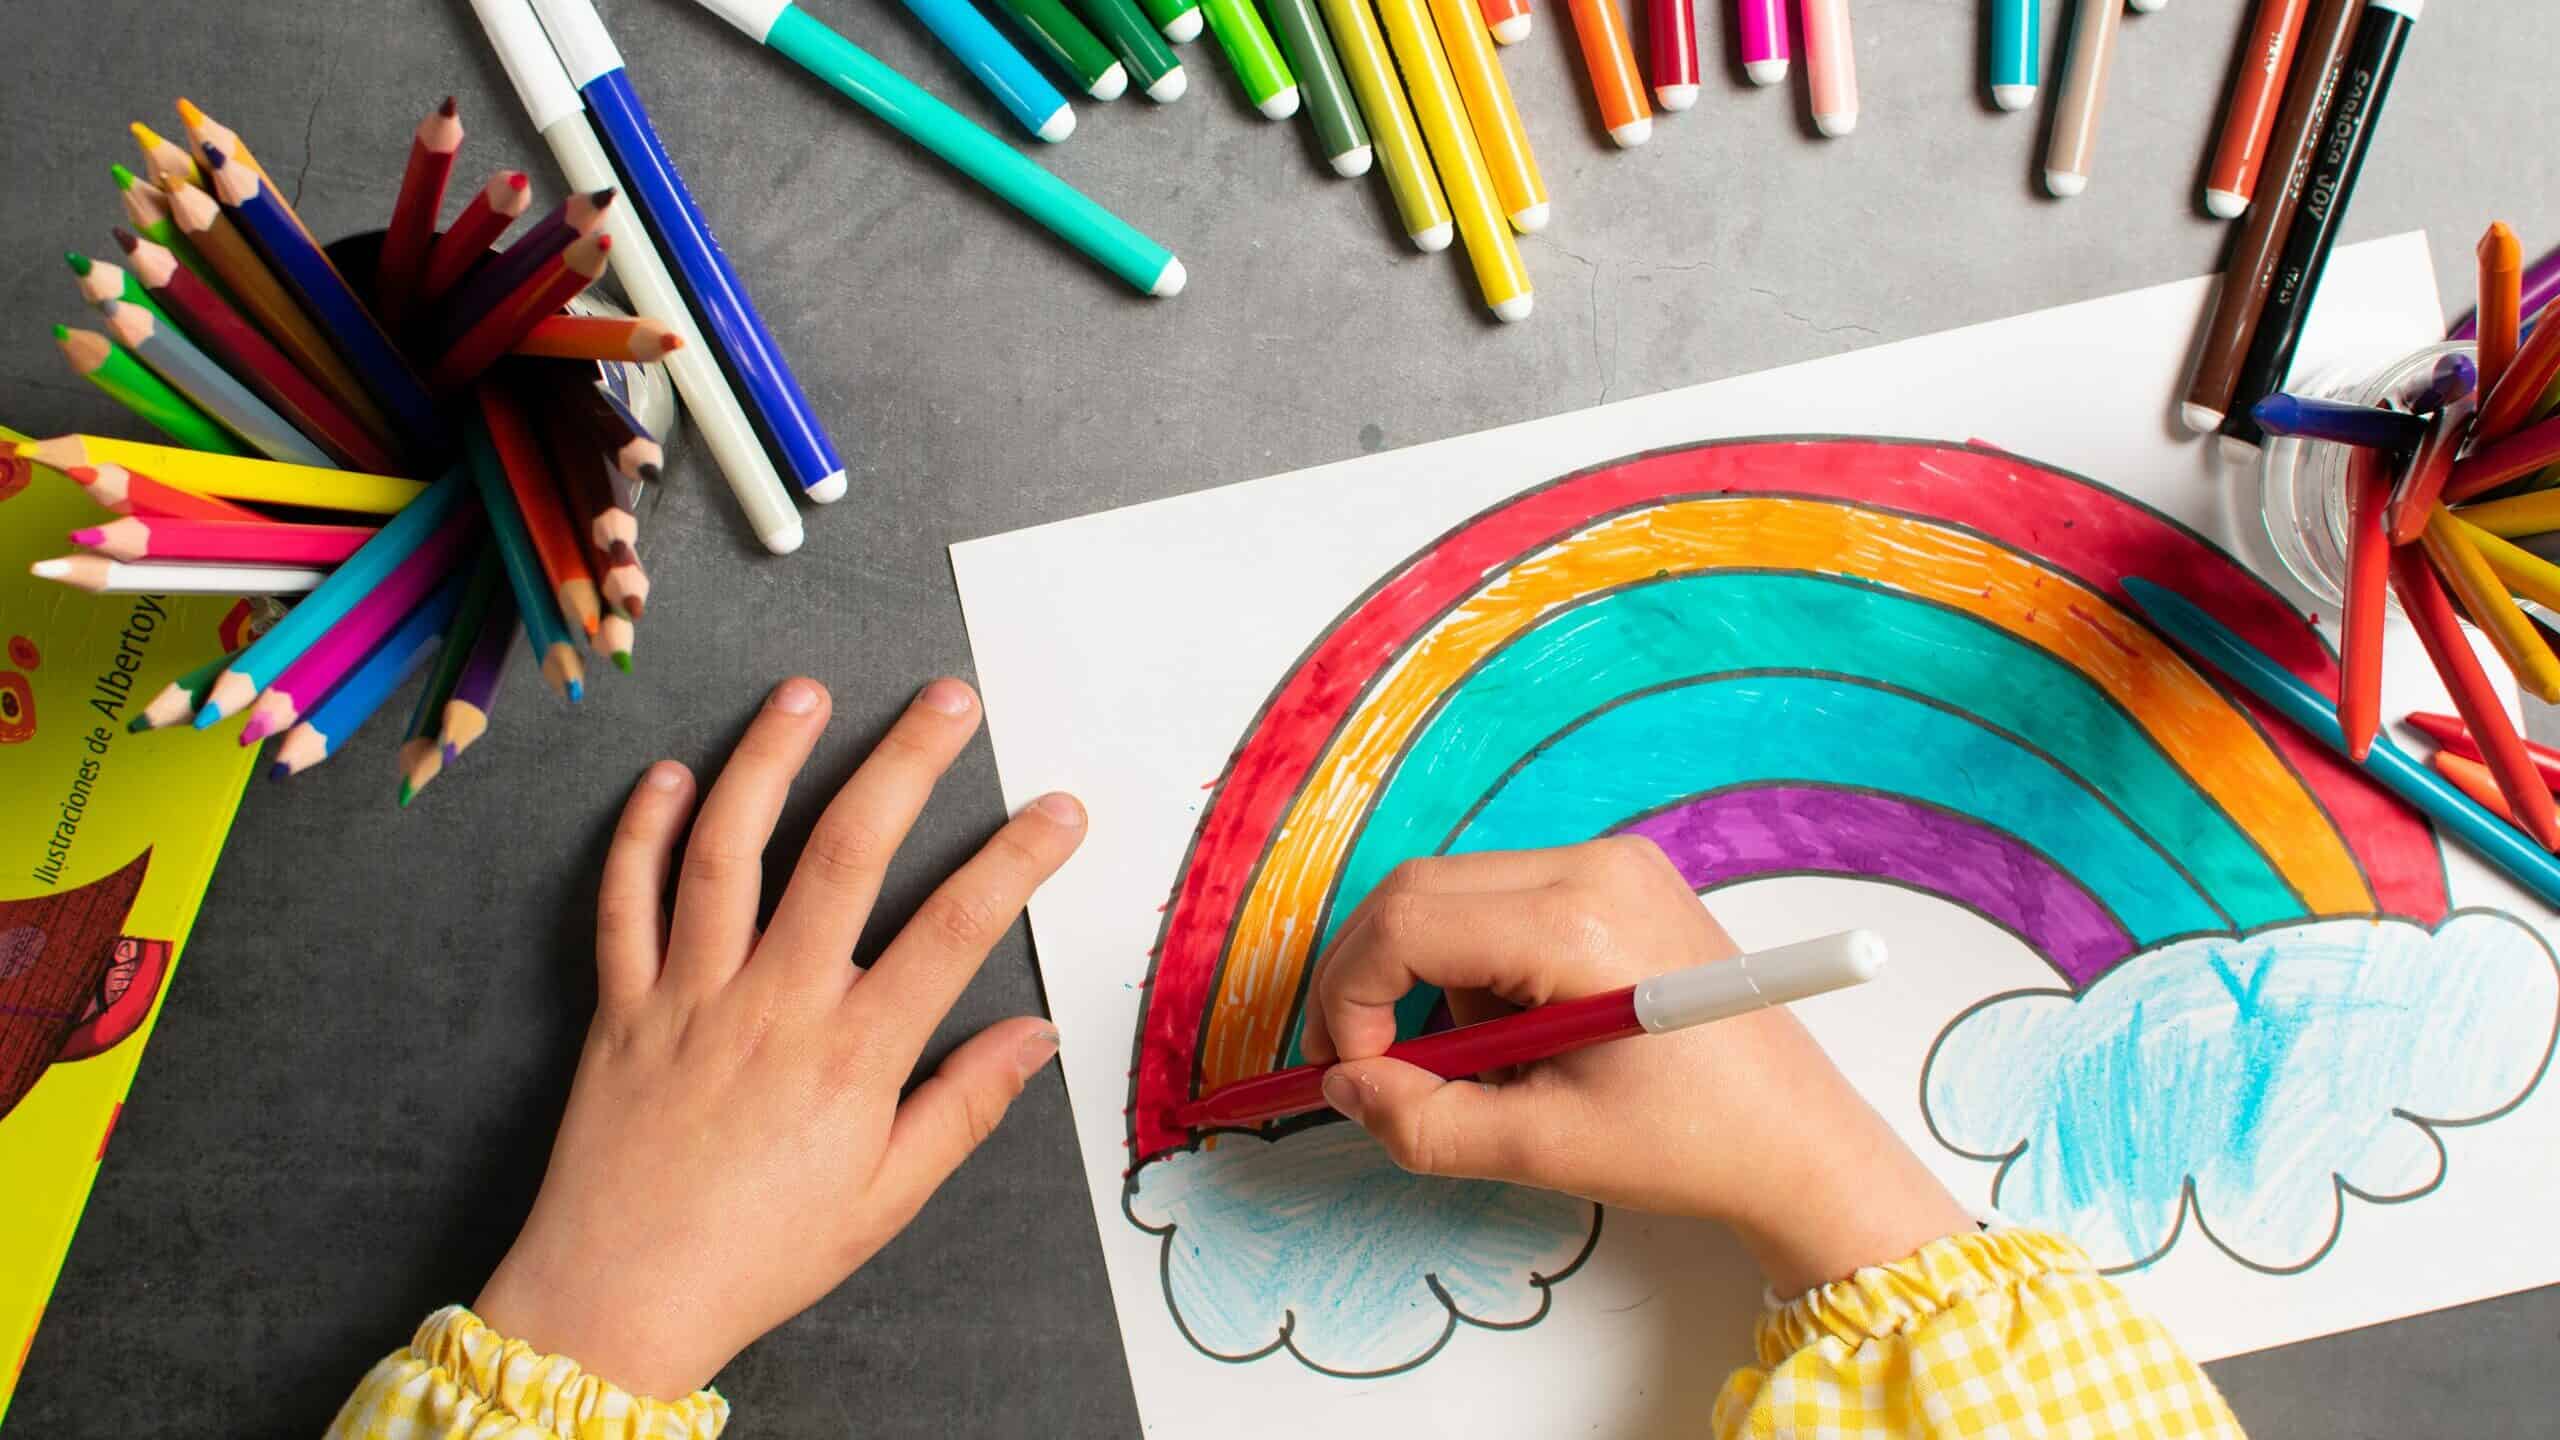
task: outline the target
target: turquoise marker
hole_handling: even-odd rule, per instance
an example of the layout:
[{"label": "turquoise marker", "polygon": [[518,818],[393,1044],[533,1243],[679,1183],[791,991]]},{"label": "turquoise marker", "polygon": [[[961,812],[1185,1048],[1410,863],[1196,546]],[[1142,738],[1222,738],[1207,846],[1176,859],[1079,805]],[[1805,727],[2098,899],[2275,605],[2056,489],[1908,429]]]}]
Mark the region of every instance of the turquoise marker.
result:
[{"label": "turquoise marker", "polygon": [[2034,104],[2042,69],[2040,0],[1991,0],[1989,73],[1991,92],[1996,104],[2005,111],[2020,111]]},{"label": "turquoise marker", "polygon": [[[2327,697],[2253,647],[2184,598],[2140,578],[2126,578],[2122,586],[2153,624],[2182,646],[2344,758],[2348,753],[2336,708]],[[2508,877],[2549,904],[2560,906],[2560,860],[2502,821],[2384,737],[2377,737],[2360,768],[2373,780],[2419,810]]]},{"label": "turquoise marker", "polygon": [[1144,293],[1167,297],[1180,293],[1188,277],[1182,263],[1169,251],[797,7],[779,0],[698,0],[756,40],[776,50],[960,170]]}]

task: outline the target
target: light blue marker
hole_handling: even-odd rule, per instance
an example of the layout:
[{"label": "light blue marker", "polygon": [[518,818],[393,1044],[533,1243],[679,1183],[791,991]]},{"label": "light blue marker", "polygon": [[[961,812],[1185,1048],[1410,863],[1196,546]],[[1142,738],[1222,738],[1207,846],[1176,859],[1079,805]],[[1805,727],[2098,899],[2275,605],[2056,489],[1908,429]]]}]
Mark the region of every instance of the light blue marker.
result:
[{"label": "light blue marker", "polygon": [[1990,48],[1989,65],[1991,90],[1995,103],[2004,111],[2021,111],[2034,104],[2040,79],[2042,24],[2039,0],[1991,0]]}]

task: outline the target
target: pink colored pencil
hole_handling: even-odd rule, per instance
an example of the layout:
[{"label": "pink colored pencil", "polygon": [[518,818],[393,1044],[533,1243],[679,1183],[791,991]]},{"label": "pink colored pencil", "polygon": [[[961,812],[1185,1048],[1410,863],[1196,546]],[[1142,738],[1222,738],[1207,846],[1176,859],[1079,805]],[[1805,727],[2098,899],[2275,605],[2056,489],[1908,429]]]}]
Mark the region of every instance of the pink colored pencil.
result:
[{"label": "pink colored pencil", "polygon": [[133,516],[72,532],[71,541],[116,560],[247,563],[326,567],[338,565],[377,532],[373,527],[357,525],[310,525],[275,523],[244,523]]},{"label": "pink colored pencil", "polygon": [[465,505],[444,520],[444,524],[287,667],[252,705],[239,742],[248,745],[290,728],[392,632],[470,552],[483,520],[477,507]]}]

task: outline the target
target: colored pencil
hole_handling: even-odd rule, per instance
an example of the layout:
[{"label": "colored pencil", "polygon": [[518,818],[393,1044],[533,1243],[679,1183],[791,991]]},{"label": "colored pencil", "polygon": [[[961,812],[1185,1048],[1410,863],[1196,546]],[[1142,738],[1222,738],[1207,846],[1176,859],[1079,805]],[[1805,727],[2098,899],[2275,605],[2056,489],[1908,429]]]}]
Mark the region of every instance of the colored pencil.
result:
[{"label": "colored pencil", "polygon": [[454,288],[473,267],[487,259],[489,249],[530,206],[530,179],[523,171],[503,170],[491,174],[454,222],[434,241],[416,289],[415,305],[420,309],[434,304]]},{"label": "colored pencil", "polygon": [[605,361],[656,362],[683,344],[680,334],[656,319],[609,316],[561,315],[541,317],[507,352],[515,356],[576,361]]},{"label": "colored pencil", "polygon": [[436,535],[449,517],[466,506],[471,482],[458,469],[449,471],[391,517],[376,535],[331,574],[325,582],[242,651],[211,688],[193,724],[206,730],[246,706],[259,692],[400,565]]},{"label": "colored pencil", "polygon": [[612,237],[601,232],[582,238],[538,270],[515,291],[502,299],[444,352],[429,373],[429,385],[440,391],[451,391],[474,381],[538,324],[595,283],[605,272]]},{"label": "colored pencil", "polygon": [[2042,76],[2042,20],[2040,0],[1990,0],[1989,50],[1988,69],[1990,92],[1997,107],[2005,111],[2019,111],[2033,105]]},{"label": "colored pencil", "polygon": [[141,307],[118,301],[109,303],[104,311],[109,331],[120,344],[259,453],[279,462],[335,470],[337,462],[173,325]]},{"label": "colored pencil", "polygon": [[104,334],[57,324],[53,334],[58,349],[74,372],[172,440],[191,449],[230,454],[243,454],[245,449],[208,414]]},{"label": "colored pencil", "polygon": [[[848,487],[843,465],[808,399],[655,132],[613,43],[589,0],[536,0],[536,11],[628,183],[627,197],[641,208],[668,252],[695,308],[703,317],[719,355],[735,375],[804,494],[819,504],[841,499]],[[785,7],[773,33],[802,36],[809,25],[850,51],[852,47],[791,7]],[[1019,165],[1044,174],[1009,148],[998,146]]]},{"label": "colored pencil", "polygon": [[507,668],[516,650],[519,633],[531,634],[520,621],[515,592],[503,582],[491,594],[487,610],[439,718],[438,747],[442,765],[449,766],[485,733]]},{"label": "colored pencil", "polygon": [[2414,452],[2433,428],[2425,418],[2409,413],[2279,392],[2263,398],[2253,408],[2253,417],[2267,433],[2405,453]]},{"label": "colored pencil", "polygon": [[2348,552],[2349,565],[2341,615],[2341,673],[2338,713],[2348,759],[2363,764],[2379,729],[2391,543],[2384,523],[2391,479],[2382,452],[2358,446],[2349,453],[2344,478],[2349,497]]},{"label": "colored pencil", "polygon": [[619,670],[630,672],[635,632],[632,621],[644,613],[649,586],[633,545],[637,532],[627,510],[615,510],[609,491],[606,466],[585,443],[584,429],[573,418],[554,411],[544,416],[541,428],[544,448],[587,573],[594,577],[603,609],[589,639],[590,650],[608,657]]},{"label": "colored pencil", "polygon": [[2488,446],[2506,438],[2532,418],[2546,392],[2560,377],[2560,324],[2549,323],[2560,310],[2560,300],[2545,308],[2530,335],[2523,340],[2507,370],[2493,389],[2484,384],[2483,397],[2474,426],[2474,440]]},{"label": "colored pencil", "polygon": [[1511,228],[1502,214],[1472,132],[1459,91],[1422,0],[1377,0],[1377,12],[1406,88],[1485,303],[1505,322],[1523,321],[1533,312],[1534,292]]},{"label": "colored pencil", "polygon": [[76,251],[65,253],[65,260],[73,272],[82,297],[92,308],[102,311],[108,304],[120,301],[142,307],[164,323],[173,323],[134,275],[127,269]]},{"label": "colored pencil", "polygon": [[[2508,498],[2465,506],[2457,512],[2465,521],[2501,538],[2516,539],[2560,531],[2560,489],[2537,491]],[[2542,433],[2547,427],[2537,427],[2527,435]]]},{"label": "colored pencil", "polygon": [[[2404,722],[2423,733],[2450,752],[2476,762],[2483,759],[2483,753],[2458,716],[2436,712],[2414,712],[2404,717]],[[2523,746],[2529,758],[2548,783],[2560,786],[2560,750],[2525,739]]]},{"label": "colored pencil", "polygon": [[82,554],[35,561],[30,568],[35,577],[58,581],[92,593],[185,594],[260,596],[302,594],[317,588],[328,572],[306,567],[119,562],[99,555]]},{"label": "colored pencil", "polygon": [[1251,102],[1267,119],[1284,119],[1298,112],[1301,97],[1296,78],[1278,49],[1252,0],[1202,0],[1200,8],[1212,37]]},{"label": "colored pencil", "polygon": [[2329,102],[2357,31],[2364,0],[2315,0],[2266,154],[2270,164],[2282,166],[2272,177],[2280,182],[2254,199],[2235,238],[2200,345],[2200,358],[2181,407],[2183,420],[2196,434],[2210,433],[2223,425],[2307,180],[2316,160]]},{"label": "colored pencil", "polygon": [[390,447],[390,423],[343,359],[208,192],[193,186],[183,186],[171,192],[172,211],[181,231],[214,270],[244,313],[346,412],[357,418],[381,446]]},{"label": "colored pencil", "polygon": [[379,526],[225,522],[130,516],[71,532],[70,540],[114,560],[250,564],[327,567],[342,563],[375,534]]},{"label": "colored pencil", "polygon": [[[438,734],[444,709],[453,696],[464,667],[490,615],[493,599],[504,590],[504,578],[493,546],[484,540],[469,568],[462,597],[439,642],[434,665],[414,702],[397,759],[402,778],[397,802],[405,808],[441,771],[444,757]],[[510,648],[511,634],[500,638],[501,654]],[[506,628],[514,628],[511,613]]]},{"label": "colored pencil", "polygon": [[1790,72],[1792,52],[1789,9],[1786,0],[1735,0],[1739,48],[1746,75],[1754,85],[1771,86],[1782,83]]},{"label": "colored pencil", "polygon": [[2382,117],[2401,58],[2424,0],[2368,0],[2318,149],[2277,265],[2268,296],[2237,378],[2223,434],[2248,445],[2262,438],[2247,412],[2257,399],[2285,385],[2333,248],[2353,198],[2374,133]]},{"label": "colored pencil", "polygon": [[205,150],[204,159],[218,197],[241,229],[269,260],[276,277],[322,327],[362,384],[389,416],[405,445],[422,456],[434,456],[444,445],[442,426],[433,401],[379,323],[318,246],[283,205],[279,194],[248,166],[228,162],[227,152],[216,145]]},{"label": "colored pencil", "polygon": [[147,182],[119,163],[110,166],[111,174],[119,190],[129,226],[135,233],[168,250],[178,263],[219,292],[219,284],[209,266],[179,232],[171,212],[169,198],[158,186]]},{"label": "colored pencil", "polygon": [[[2560,300],[2560,248],[2554,248],[2525,268],[2522,277],[2519,313],[2525,316],[2537,316],[2556,300]],[[2447,335],[2450,340],[2471,340],[2477,338],[2479,316],[2476,308],[2457,323]]]},{"label": "colored pencil", "polygon": [[273,757],[269,778],[279,780],[298,774],[334,754],[429,659],[457,610],[469,579],[467,567],[453,570],[426,599],[415,606],[309,713],[283,735]]},{"label": "colored pencil", "polygon": [[1579,45],[1603,125],[1616,145],[1627,149],[1647,142],[1652,131],[1651,111],[1624,19],[1614,0],[1568,0]]},{"label": "colored pencil", "polygon": [[1291,70],[1298,81],[1312,127],[1334,173],[1346,178],[1366,174],[1374,161],[1374,148],[1326,25],[1313,0],[1264,0],[1272,31]]},{"label": "colored pencil", "polygon": [[2395,547],[2392,564],[2394,589],[2471,734],[2482,741],[2489,765],[2528,832],[2547,849],[2560,839],[2560,821],[2555,821],[2551,792],[2525,753],[2501,697],[2467,640],[2445,582],[2454,578],[2436,547],[2439,531],[2431,526],[2426,547]]},{"label": "colored pencil", "polygon": [[182,725],[190,720],[215,679],[231,660],[233,653],[214,656],[178,676],[161,689],[127,724],[127,733],[139,733]]},{"label": "colored pencil", "polygon": [[1526,235],[1543,229],[1550,219],[1551,205],[1523,124],[1496,55],[1469,0],[1427,0],[1440,45],[1493,189],[1514,229]]},{"label": "colored pencil", "polygon": [[2203,201],[2209,215],[2231,220],[2244,213],[2256,191],[2293,63],[2309,0],[2259,0],[2242,46],[2237,81],[2226,109],[2209,172]]},{"label": "colored pencil", "polygon": [[166,186],[171,180],[201,186],[204,178],[194,158],[185,148],[162,136],[147,125],[137,121],[128,127],[140,150],[146,173],[154,183]]},{"label": "colored pencil", "polygon": [[[2560,461],[2560,419],[2548,419],[2475,449],[2471,454],[2453,464],[2440,497],[2447,503],[2456,503],[2490,492]],[[2536,497],[2526,496],[2480,508],[2493,509],[2496,504],[2517,504]],[[2477,512],[2465,511],[2466,519]]]},{"label": "colored pencil", "polygon": [[2414,544],[2423,533],[2430,515],[2446,490],[2457,457],[2472,424],[2470,413],[2457,407],[2439,413],[2433,420],[2433,428],[2399,476],[2390,501],[2386,521],[2394,546]]},{"label": "colored pencil", "polygon": [[[1156,103],[1171,103],[1187,92],[1187,73],[1160,30],[1136,0],[1079,0],[1079,7],[1095,34],[1117,56],[1127,76]],[[1197,9],[1190,12],[1196,22]]]},{"label": "colored pencil", "polygon": [[483,525],[476,507],[457,507],[417,549],[389,572],[375,588],[353,604],[268,685],[250,707],[238,741],[245,746],[287,730],[349,676],[428,596],[444,586],[469,555]]},{"label": "colored pencil", "polygon": [[186,97],[179,97],[173,102],[189,140],[189,148],[195,161],[209,174],[212,168],[208,156],[208,148],[218,147],[228,155],[247,165],[264,182],[272,186],[272,177],[238,132],[215,120]]},{"label": "colored pencil", "polygon": [[[684,406],[755,536],[772,554],[790,554],[804,542],[805,529],[781,477],[687,307],[654,242],[631,205],[616,205],[604,215],[603,228],[615,238],[610,267],[638,313],[667,326],[683,343],[665,362]],[[619,189],[622,183],[586,115],[583,103],[526,0],[472,0],[473,8],[535,130],[540,133],[572,188],[588,191]],[[1011,151],[982,132],[983,142],[999,151]]]},{"label": "colored pencil", "polygon": [[1450,211],[1370,0],[1319,0],[1338,55],[1368,124],[1375,152],[1402,225],[1416,247],[1428,253],[1446,249],[1455,236]]},{"label": "colored pencil", "polygon": [[1844,136],[1855,130],[1860,112],[1849,0],[1801,0],[1802,34],[1814,121],[1821,134],[1832,137]]},{"label": "colored pencil", "polygon": [[112,463],[90,465],[86,463],[55,467],[82,487],[93,501],[111,512],[157,518],[198,520],[221,523],[274,523],[258,512],[226,500],[194,494]]},{"label": "colored pencil", "polygon": [[1533,22],[1530,0],[1479,0],[1479,7],[1486,28],[1498,44],[1509,46],[1526,39],[1532,28]]},{"label": "colored pencil", "polygon": [[2100,117],[2105,103],[2108,76],[2124,7],[2116,0],[2079,0],[2074,16],[2044,173],[2047,192],[2061,199],[2083,194],[2093,169]]},{"label": "colored pencil", "polygon": [[179,264],[171,251],[119,229],[117,239],[132,263],[133,272],[188,336],[329,453],[343,467],[381,473],[399,469],[399,461],[356,419],[205,281]]},{"label": "colored pencil", "polygon": [[561,477],[557,476],[529,417],[504,384],[489,382],[477,387],[477,400],[509,493],[559,611],[572,628],[591,640],[596,632],[601,609],[595,578],[589,569],[585,549],[563,498]]},{"label": "colored pencil", "polygon": [[1202,31],[1204,23],[1196,0],[1140,0],[1142,7],[1167,40],[1175,44],[1186,44],[1198,38]]},{"label": "colored pencil", "polygon": [[[557,599],[552,593],[533,540],[513,495],[509,477],[484,418],[466,426],[466,456],[471,477],[484,506],[529,648],[554,691],[573,703],[583,697],[584,669],[567,634]],[[448,763],[456,752],[448,748]]]},{"label": "colored pencil", "polygon": [[[2127,577],[2121,584],[2154,625],[2199,659],[2315,739],[2344,755],[2344,740],[2333,705],[2313,688],[2181,597],[2139,577]],[[2560,861],[2517,829],[2501,822],[2385,737],[2374,743],[2360,768],[2370,778],[2422,812],[2487,862],[2548,903],[2560,906]],[[2405,555],[2423,572],[2423,559],[2406,549],[2395,551],[2395,568]],[[2450,607],[2438,590],[2436,597],[2450,619]]]},{"label": "colored pencil", "polygon": [[180,488],[223,499],[365,513],[392,513],[411,503],[426,487],[404,478],[289,464],[244,456],[229,456],[113,438],[74,434],[17,446],[18,452],[65,473],[77,466],[120,465]]},{"label": "colored pencil", "polygon": [[503,250],[491,256],[448,292],[439,307],[441,322],[433,330],[448,345],[486,311],[522,285],[576,241],[601,231],[619,195],[610,188],[592,192],[573,192]]},{"label": "colored pencil", "polygon": [[663,447],[611,392],[591,381],[580,379],[555,386],[558,404],[582,422],[594,448],[603,455],[626,492],[622,504],[631,509],[630,485],[656,483],[664,458]]},{"label": "colored pencil", "polygon": [[[1062,72],[1067,73],[1091,99],[1106,102],[1117,99],[1128,87],[1131,72],[1101,39],[1058,0],[999,0],[999,5],[1021,33]],[[1140,21],[1144,35],[1162,49],[1162,39]]]},{"label": "colored pencil", "polygon": [[395,328],[404,324],[417,297],[450,178],[464,135],[455,98],[448,96],[415,130],[407,163],[378,255],[372,291],[384,320]]},{"label": "colored pencil", "polygon": [[1694,0],[1648,0],[1648,37],[1654,97],[1664,111],[1682,112],[1695,105],[1700,89]]},{"label": "colored pencil", "polygon": [[2521,245],[2515,232],[2503,222],[2493,222],[2479,242],[2476,251],[2478,261],[2477,362],[2482,390],[2494,390],[2515,357],[2520,337],[2523,259]]}]

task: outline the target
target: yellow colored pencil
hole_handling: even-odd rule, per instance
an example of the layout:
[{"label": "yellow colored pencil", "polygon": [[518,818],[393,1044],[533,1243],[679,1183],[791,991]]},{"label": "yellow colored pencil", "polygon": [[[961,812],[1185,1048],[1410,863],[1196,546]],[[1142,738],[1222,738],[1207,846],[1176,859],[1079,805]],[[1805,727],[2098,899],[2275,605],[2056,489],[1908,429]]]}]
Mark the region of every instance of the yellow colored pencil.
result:
[{"label": "yellow colored pencil", "polygon": [[1504,321],[1525,320],[1533,308],[1533,289],[1510,225],[1506,223],[1468,123],[1459,92],[1422,0],[1377,0],[1377,11],[1454,218],[1487,305]]},{"label": "yellow colored pencil", "polygon": [[2439,504],[2431,514],[2421,540],[2431,560],[2467,616],[2483,630],[2524,689],[2547,701],[2560,701],[2560,662],[2531,620],[2525,616],[2472,536],[2478,533]]},{"label": "yellow colored pencil", "polygon": [[1445,55],[1494,190],[1513,227],[1525,235],[1542,231],[1551,216],[1550,204],[1522,120],[1499,63],[1478,0],[1428,0]]},{"label": "yellow colored pencil", "polygon": [[427,488],[415,480],[227,455],[74,433],[15,446],[15,453],[58,471],[115,464],[194,494],[236,501],[285,505],[367,514],[394,514]]},{"label": "yellow colored pencil", "polygon": [[142,154],[146,174],[152,181],[165,187],[173,182],[202,185],[203,176],[194,157],[187,149],[159,134],[146,124],[136,121],[128,127]]}]

